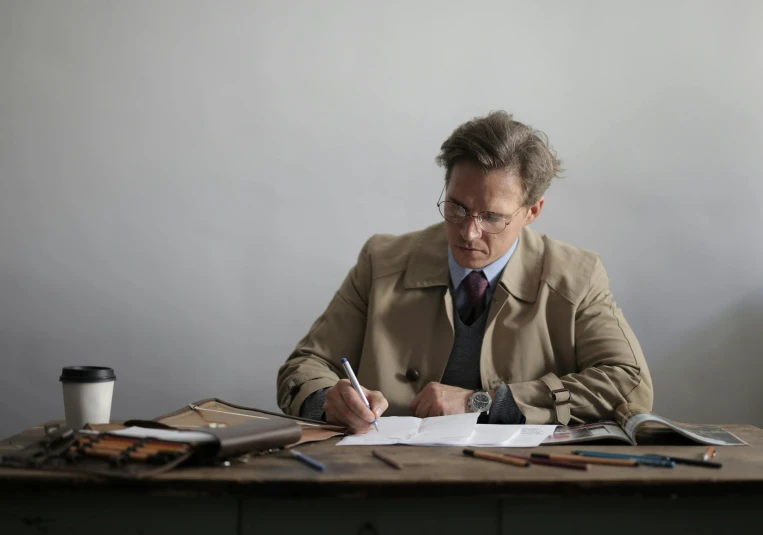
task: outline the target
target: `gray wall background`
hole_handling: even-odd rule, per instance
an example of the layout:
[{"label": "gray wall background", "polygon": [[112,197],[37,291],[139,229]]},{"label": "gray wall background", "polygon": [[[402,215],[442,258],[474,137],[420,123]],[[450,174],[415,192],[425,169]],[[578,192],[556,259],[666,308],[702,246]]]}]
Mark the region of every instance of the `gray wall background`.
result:
[{"label": "gray wall background", "polygon": [[375,232],[403,233],[435,222],[443,172],[432,162],[440,144],[459,123],[494,109],[505,109],[547,133],[567,169],[566,178],[552,186],[537,229],[602,255],[617,300],[640,338],[655,380],[657,412],[682,421],[763,423],[761,331],[763,324],[763,243],[761,239],[763,100],[763,3],[755,1],[592,1],[488,2],[22,1],[0,1],[0,436],[64,414],[58,376],[63,365],[110,364],[118,374],[112,417],[153,417],[205,396],[275,410],[275,372],[341,283],[366,238]]}]

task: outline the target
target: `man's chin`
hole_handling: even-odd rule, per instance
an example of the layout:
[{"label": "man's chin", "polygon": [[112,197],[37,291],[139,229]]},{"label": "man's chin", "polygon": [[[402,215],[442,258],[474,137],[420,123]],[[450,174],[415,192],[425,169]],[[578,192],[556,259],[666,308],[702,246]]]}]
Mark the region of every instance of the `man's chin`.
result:
[{"label": "man's chin", "polygon": [[459,248],[457,254],[454,255],[458,264],[465,268],[472,269],[480,269],[488,264],[485,254],[480,251],[462,249],[464,248]]}]

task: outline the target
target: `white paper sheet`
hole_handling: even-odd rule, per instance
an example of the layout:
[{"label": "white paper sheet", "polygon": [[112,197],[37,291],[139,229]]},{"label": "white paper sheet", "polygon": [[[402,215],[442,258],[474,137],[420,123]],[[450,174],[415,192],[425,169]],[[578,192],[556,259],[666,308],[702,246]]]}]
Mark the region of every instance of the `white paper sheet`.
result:
[{"label": "white paper sheet", "polygon": [[555,430],[556,425],[489,425],[477,424],[478,413],[468,413],[456,415],[419,419],[414,417],[383,417],[378,420],[379,431],[372,430],[365,434],[347,436],[337,444],[341,446],[362,445],[384,445],[399,444],[429,446],[470,446],[493,447],[536,447]]},{"label": "white paper sheet", "polygon": [[342,440],[336,445],[370,445],[411,444],[428,445],[468,438],[474,430],[478,416],[477,412],[456,415],[427,418],[422,419],[414,417],[382,417],[378,419],[379,431],[373,430],[361,435],[349,435]]},{"label": "white paper sheet", "polygon": [[507,447],[537,447],[547,438],[551,436],[557,427],[556,425],[519,425],[514,427],[520,428],[518,433],[512,437]]},{"label": "white paper sheet", "polygon": [[478,424],[475,430],[469,440],[469,445],[478,446],[506,446],[510,441],[520,430],[513,426]]},{"label": "white paper sheet", "polygon": [[411,445],[434,445],[458,443],[472,434],[477,424],[479,413],[466,413],[456,415],[426,418],[422,419],[417,433],[404,443]]}]

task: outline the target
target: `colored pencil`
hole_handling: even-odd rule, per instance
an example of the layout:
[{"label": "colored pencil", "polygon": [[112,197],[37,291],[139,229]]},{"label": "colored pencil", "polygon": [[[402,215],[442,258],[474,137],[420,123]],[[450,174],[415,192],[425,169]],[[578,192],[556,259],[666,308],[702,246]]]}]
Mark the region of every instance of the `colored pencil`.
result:
[{"label": "colored pencil", "polygon": [[160,440],[151,438],[142,438],[124,437],[116,435],[105,435],[101,436],[82,437],[97,442],[107,441],[108,442],[117,442],[127,444],[135,444],[143,442],[144,444],[156,447],[166,447],[171,448],[188,447],[186,443]]},{"label": "colored pencil", "polygon": [[531,458],[540,458],[577,463],[581,463],[616,466],[626,466],[633,467],[638,466],[638,462],[635,460],[586,457],[572,455],[554,454],[531,453]]},{"label": "colored pencil", "polygon": [[154,441],[145,442],[138,440],[132,440],[116,439],[111,437],[93,438],[88,438],[79,441],[83,445],[97,445],[103,447],[120,448],[124,449],[130,447],[137,447],[141,449],[175,453],[176,452],[184,452],[188,450],[189,446],[183,443],[153,442]]},{"label": "colored pencil", "polygon": [[391,458],[383,454],[376,450],[372,450],[372,455],[390,466],[399,470],[403,470],[403,465]]},{"label": "colored pencil", "polygon": [[463,450],[464,455],[502,463],[522,467],[526,467],[530,465],[530,461],[522,459],[518,459],[499,454],[485,452],[468,449]]},{"label": "colored pencil", "polygon": [[639,464],[658,467],[668,468],[672,468],[676,465],[675,461],[660,457],[640,454],[634,454],[614,452],[608,452],[584,450],[575,450],[572,454],[583,456],[587,458],[629,459],[636,460]]},{"label": "colored pencil", "polygon": [[577,470],[581,470],[585,471],[589,469],[589,464],[585,463],[560,461],[538,457],[533,457],[529,458],[527,457],[504,454],[504,456],[528,461],[532,464],[536,464]]}]

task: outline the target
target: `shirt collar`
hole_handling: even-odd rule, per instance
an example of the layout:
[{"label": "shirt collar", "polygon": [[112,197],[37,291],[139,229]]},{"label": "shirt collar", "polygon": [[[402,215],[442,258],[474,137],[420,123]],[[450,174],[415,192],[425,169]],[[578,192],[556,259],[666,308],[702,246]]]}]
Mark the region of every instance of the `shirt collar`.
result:
[{"label": "shirt collar", "polygon": [[[518,237],[507,253],[490,264],[481,269],[485,275],[490,285],[492,291],[494,292],[500,276],[518,245],[519,239]],[[462,281],[474,270],[460,266],[456,261],[452,253],[450,246],[448,246],[448,262],[451,281],[454,290],[458,288]]]}]

